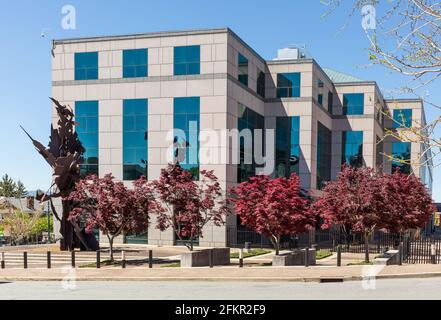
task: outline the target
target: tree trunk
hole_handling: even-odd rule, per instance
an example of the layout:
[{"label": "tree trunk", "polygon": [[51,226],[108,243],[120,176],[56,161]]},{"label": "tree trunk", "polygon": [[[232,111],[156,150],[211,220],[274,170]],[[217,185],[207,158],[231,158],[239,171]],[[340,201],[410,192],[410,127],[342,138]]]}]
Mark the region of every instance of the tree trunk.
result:
[{"label": "tree trunk", "polygon": [[279,237],[274,236],[270,237],[270,239],[273,245],[276,252],[274,253],[277,255],[279,255],[280,249],[280,237]]},{"label": "tree trunk", "polygon": [[114,237],[111,237],[107,235],[109,243],[109,249],[110,257],[110,261],[114,262],[113,246]]},{"label": "tree trunk", "polygon": [[365,231],[364,233],[365,251],[365,262],[368,263],[369,263],[369,233]]}]

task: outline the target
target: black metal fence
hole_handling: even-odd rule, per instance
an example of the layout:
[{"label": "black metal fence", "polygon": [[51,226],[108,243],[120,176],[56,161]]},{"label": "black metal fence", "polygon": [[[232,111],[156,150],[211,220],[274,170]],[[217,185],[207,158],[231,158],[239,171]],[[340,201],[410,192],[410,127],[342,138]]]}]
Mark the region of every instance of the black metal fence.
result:
[{"label": "black metal fence", "polygon": [[[369,238],[368,248],[370,253],[379,254],[391,249],[399,249],[400,243],[402,243],[403,257],[403,262],[415,264],[441,263],[441,235],[434,235],[426,236],[415,233],[408,232],[402,235],[387,233],[379,231],[375,231]],[[309,247],[314,244],[320,249],[325,249],[336,252],[340,244],[341,252],[352,253],[365,253],[365,245],[364,236],[359,233],[348,233],[338,229],[331,229],[329,230],[315,230],[298,235],[288,236],[282,237],[281,249],[289,249]],[[233,227],[227,228],[227,238],[229,247],[244,247],[247,242],[254,248],[272,248],[273,246],[270,240],[266,237],[249,230]]]},{"label": "black metal fence", "polygon": [[[241,228],[231,227],[227,227],[227,242],[229,247],[238,248],[243,248],[245,245],[245,243],[249,243],[252,248],[273,248],[273,244],[271,242],[268,238],[253,231],[248,230]],[[314,242],[309,233],[305,233],[297,236],[283,236],[281,240],[281,249],[293,249],[299,247],[305,247]]]},{"label": "black metal fence", "polygon": [[[342,252],[363,253],[365,249],[364,239],[363,235],[355,233],[347,233],[337,230],[313,230],[309,232],[291,236],[286,236],[282,237],[281,246],[282,249],[289,249],[307,247],[315,244],[320,249],[327,249],[335,252],[338,245],[342,247]],[[260,248],[272,248],[272,243],[268,238],[252,231],[241,228],[229,227],[227,233],[228,246],[233,247],[244,247],[245,243],[250,243],[251,247]],[[369,238],[369,251],[372,253],[379,253],[398,246],[399,242],[399,236],[397,235],[380,232],[376,232]]]},{"label": "black metal fence", "polygon": [[[366,248],[364,235],[359,233],[347,233],[340,230],[319,230],[315,232],[315,242],[319,248],[331,250],[332,251],[336,251],[337,246],[340,245],[342,252],[359,253],[364,253]],[[368,247],[370,253],[380,253],[398,247],[400,238],[399,235],[376,231],[368,238]]]},{"label": "black metal fence", "polygon": [[437,264],[441,263],[441,239],[438,237],[422,237],[417,239],[413,239],[410,237],[406,237],[403,242],[403,261],[407,263],[414,264]]}]

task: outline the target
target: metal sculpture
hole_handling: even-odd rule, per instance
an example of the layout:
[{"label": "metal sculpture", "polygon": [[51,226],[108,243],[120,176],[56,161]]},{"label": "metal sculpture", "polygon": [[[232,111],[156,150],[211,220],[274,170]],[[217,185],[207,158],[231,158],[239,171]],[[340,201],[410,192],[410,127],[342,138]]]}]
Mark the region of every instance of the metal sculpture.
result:
[{"label": "metal sculpture", "polygon": [[[57,127],[51,126],[51,132],[50,141],[47,148],[42,144],[31,137],[29,133],[22,127],[23,130],[31,140],[36,149],[53,169],[52,182],[50,189],[53,192],[39,194],[37,198],[41,201],[50,201],[51,207],[55,217],[61,223],[60,232],[62,238],[60,242],[60,250],[72,250],[79,247],[88,250],[98,250],[98,244],[94,237],[85,233],[76,222],[72,222],[68,220],[69,214],[73,207],[73,202],[66,199],[75,187],[75,183],[80,179],[80,163],[85,150],[79,139],[77,134],[74,129],[76,124],[73,111],[67,106],[61,105],[55,98],[50,98],[54,104],[58,117]],[[61,198],[62,208],[62,213],[60,218],[52,200],[55,198]]]}]

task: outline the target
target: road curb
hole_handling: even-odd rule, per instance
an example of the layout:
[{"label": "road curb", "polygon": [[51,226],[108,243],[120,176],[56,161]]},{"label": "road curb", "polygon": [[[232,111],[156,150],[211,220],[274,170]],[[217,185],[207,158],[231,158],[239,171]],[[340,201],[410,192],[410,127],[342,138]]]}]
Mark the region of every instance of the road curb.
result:
[{"label": "road curb", "polygon": [[[130,277],[126,276],[120,277],[111,277],[107,276],[101,277],[89,277],[79,276],[74,279],[77,281],[134,281],[182,281],[221,282],[233,281],[238,282],[318,282],[333,282],[332,279],[336,282],[360,281],[365,278],[361,276],[340,276],[303,277],[249,277],[245,278],[235,277]],[[378,275],[374,278],[378,280],[385,279],[397,279],[422,278],[441,277],[441,272],[428,272],[426,273],[414,273],[398,274]],[[28,277],[14,276],[0,276],[0,282],[27,281],[63,281],[63,277],[40,277],[32,276]]]}]

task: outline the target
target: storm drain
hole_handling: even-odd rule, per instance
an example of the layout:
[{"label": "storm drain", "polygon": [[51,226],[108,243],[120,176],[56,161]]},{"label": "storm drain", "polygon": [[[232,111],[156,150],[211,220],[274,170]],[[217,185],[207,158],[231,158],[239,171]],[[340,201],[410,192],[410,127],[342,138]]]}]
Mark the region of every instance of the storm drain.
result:
[{"label": "storm drain", "polygon": [[343,278],[320,278],[320,283],[342,283],[344,281]]}]

